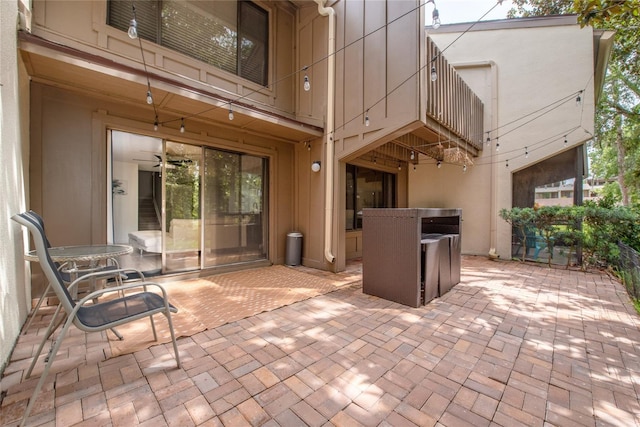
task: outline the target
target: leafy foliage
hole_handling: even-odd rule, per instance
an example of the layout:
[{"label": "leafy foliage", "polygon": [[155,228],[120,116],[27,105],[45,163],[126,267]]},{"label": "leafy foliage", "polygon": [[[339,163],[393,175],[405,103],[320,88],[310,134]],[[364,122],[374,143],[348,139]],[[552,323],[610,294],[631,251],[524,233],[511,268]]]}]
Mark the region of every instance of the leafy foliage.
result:
[{"label": "leafy foliage", "polygon": [[[569,255],[580,247],[582,251],[582,267],[595,266],[602,267],[616,265],[619,257],[618,242],[623,242],[636,250],[640,250],[640,213],[636,209],[619,206],[607,206],[603,204],[589,202],[582,206],[546,206],[539,208],[522,208],[502,209],[499,216],[522,233],[516,233],[524,238],[522,245],[526,247],[527,230],[534,228],[544,238],[548,248],[560,245],[570,247]],[[549,251],[548,262],[551,266],[552,251]]]}]

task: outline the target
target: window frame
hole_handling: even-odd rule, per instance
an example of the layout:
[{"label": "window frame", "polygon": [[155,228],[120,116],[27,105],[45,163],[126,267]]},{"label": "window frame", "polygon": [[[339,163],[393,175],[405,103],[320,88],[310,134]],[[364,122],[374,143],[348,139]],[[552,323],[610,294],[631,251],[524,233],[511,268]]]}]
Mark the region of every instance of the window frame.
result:
[{"label": "window frame", "polygon": [[[272,58],[272,10],[255,1],[247,0],[236,0],[235,56],[234,60],[235,64],[234,71],[223,68],[190,53],[188,49],[180,50],[162,43],[163,34],[162,19],[162,4],[164,0],[148,0],[154,4],[156,10],[154,19],[147,22],[153,22],[150,26],[154,37],[142,36],[141,38],[177,54],[183,55],[217,70],[231,74],[263,88],[269,88],[269,80]],[[261,56],[263,65],[260,74],[260,81],[252,79],[250,74],[243,74],[242,63],[240,40],[247,31],[241,31],[243,24],[241,16],[242,8],[250,8],[263,16],[260,24],[264,24],[263,45],[264,52]],[[132,11],[128,17],[122,11],[118,19],[122,22],[112,22],[113,18],[112,4],[119,3],[130,7],[131,3],[123,0],[106,0],[106,26],[127,33],[130,21],[133,17]],[[141,16],[137,9],[136,19],[138,23],[138,35],[140,38],[141,28]],[[193,5],[186,3],[185,7],[193,8]],[[214,17],[211,13],[203,12],[203,14]],[[183,3],[176,0],[169,0],[178,3]]]}]

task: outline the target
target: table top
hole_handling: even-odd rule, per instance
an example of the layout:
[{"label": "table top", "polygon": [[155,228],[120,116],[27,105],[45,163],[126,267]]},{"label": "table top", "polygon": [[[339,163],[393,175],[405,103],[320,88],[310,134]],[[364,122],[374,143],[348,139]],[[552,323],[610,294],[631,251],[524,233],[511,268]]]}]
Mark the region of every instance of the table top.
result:
[{"label": "table top", "polygon": [[[53,247],[49,248],[49,253],[53,261],[62,263],[67,262],[97,261],[128,254],[132,252],[133,248],[128,245],[103,244],[99,245],[83,245],[73,246]],[[30,261],[38,261],[37,251],[33,250],[25,254],[25,258]]]}]

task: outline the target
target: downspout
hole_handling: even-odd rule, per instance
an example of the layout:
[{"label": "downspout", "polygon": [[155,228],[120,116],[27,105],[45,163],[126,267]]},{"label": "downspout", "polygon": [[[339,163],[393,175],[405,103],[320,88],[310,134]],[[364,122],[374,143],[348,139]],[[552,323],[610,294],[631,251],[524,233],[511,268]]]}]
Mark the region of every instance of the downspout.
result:
[{"label": "downspout", "polygon": [[325,224],[324,253],[325,259],[330,263],[334,263],[335,257],[332,252],[333,216],[333,197],[334,175],[334,143],[333,139],[334,125],[334,110],[335,70],[335,12],[333,8],[324,6],[326,0],[315,0],[318,5],[318,11],[320,15],[329,17],[328,38],[327,83],[327,98],[326,139],[325,180]]}]

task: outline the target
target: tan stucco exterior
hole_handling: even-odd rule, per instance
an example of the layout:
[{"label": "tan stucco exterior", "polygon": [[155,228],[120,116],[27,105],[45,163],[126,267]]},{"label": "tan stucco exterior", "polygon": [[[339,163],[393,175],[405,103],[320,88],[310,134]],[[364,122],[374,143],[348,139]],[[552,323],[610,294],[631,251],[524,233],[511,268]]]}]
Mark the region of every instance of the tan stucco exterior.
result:
[{"label": "tan stucco exterior", "polygon": [[17,44],[16,27],[18,16],[18,2],[3,2],[0,5],[0,160],[2,168],[0,183],[0,204],[3,208],[0,212],[0,264],[0,314],[2,318],[0,325],[0,373],[4,369],[19,334],[22,323],[28,312],[28,302],[31,298],[27,267],[22,256],[26,234],[23,229],[11,220],[12,215],[23,210],[27,204],[29,175],[28,128],[28,116],[29,106],[27,78],[24,67],[16,53]]},{"label": "tan stucco exterior", "polygon": [[[463,209],[463,253],[486,254],[494,247],[502,258],[509,258],[511,229],[498,215],[500,209],[512,207],[512,174],[564,151],[579,147],[591,138],[594,132],[595,90],[599,91],[593,28],[581,28],[574,15],[553,17],[478,23],[463,37],[456,39],[469,25],[442,26],[437,30],[430,30],[429,35],[441,49],[485,105],[485,133],[481,139],[486,142],[487,135],[491,141],[474,161],[475,165],[462,174],[461,167],[445,165],[439,170],[431,161],[418,168],[415,174],[410,174],[410,207],[456,206]],[[579,106],[575,101],[578,93],[582,99]],[[431,182],[447,183],[443,185],[424,185]]]}]

